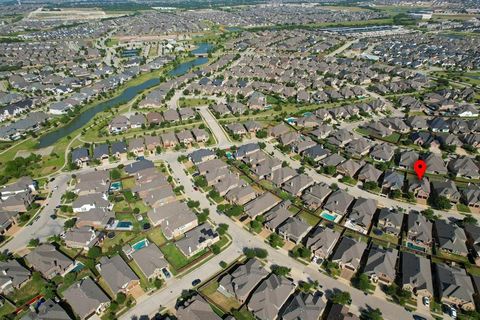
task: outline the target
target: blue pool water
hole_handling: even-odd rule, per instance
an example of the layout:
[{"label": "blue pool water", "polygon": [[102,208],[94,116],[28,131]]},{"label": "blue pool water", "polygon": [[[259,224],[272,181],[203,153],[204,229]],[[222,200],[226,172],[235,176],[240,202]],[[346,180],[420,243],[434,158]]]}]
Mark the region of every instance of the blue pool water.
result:
[{"label": "blue pool water", "polygon": [[141,240],[132,245],[132,248],[136,251],[137,251],[147,246],[148,246],[148,240],[146,239],[142,239],[144,240]]},{"label": "blue pool water", "polygon": [[314,116],[313,115],[313,113],[311,112],[307,112],[303,113],[303,116],[308,117]]},{"label": "blue pool water", "polygon": [[407,247],[414,250],[418,251],[425,252],[425,248],[418,246],[410,242],[407,242]]},{"label": "blue pool water", "polygon": [[120,221],[122,222],[118,222],[117,227],[118,228],[128,228],[132,227],[132,223],[128,221]]},{"label": "blue pool water", "polygon": [[110,188],[111,191],[118,191],[122,189],[122,183],[119,181],[115,182],[112,182]]},{"label": "blue pool water", "polygon": [[83,263],[79,262],[78,262],[74,269],[71,270],[71,272],[80,272],[84,267]]},{"label": "blue pool water", "polygon": [[289,118],[284,119],[289,123],[291,123],[295,121],[297,119],[293,117],[289,117]]},{"label": "blue pool water", "polygon": [[329,213],[325,211],[321,213],[321,217],[329,221],[335,221],[336,217],[336,216]]}]

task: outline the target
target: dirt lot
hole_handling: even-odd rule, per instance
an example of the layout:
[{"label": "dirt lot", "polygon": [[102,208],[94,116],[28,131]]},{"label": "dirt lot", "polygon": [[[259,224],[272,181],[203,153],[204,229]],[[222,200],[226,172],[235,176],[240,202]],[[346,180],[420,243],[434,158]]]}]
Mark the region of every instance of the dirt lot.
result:
[{"label": "dirt lot", "polygon": [[68,9],[61,9],[57,11],[44,11],[40,8],[36,10],[29,13],[26,20],[89,20],[109,18],[114,17],[122,16],[125,14],[107,14],[102,10],[93,8],[83,9],[74,9],[76,8]]}]

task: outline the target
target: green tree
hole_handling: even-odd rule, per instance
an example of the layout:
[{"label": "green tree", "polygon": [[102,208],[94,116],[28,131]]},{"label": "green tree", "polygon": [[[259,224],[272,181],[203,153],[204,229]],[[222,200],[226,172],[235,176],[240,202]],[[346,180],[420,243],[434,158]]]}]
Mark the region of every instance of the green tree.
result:
[{"label": "green tree", "polygon": [[337,304],[346,305],[351,303],[351,297],[349,292],[343,291],[337,291],[339,292],[335,292],[331,297],[331,300],[332,302]]},{"label": "green tree", "polygon": [[276,233],[272,233],[268,238],[268,241],[270,245],[274,248],[276,248],[283,247],[284,243],[284,242],[283,238]]},{"label": "green tree", "polygon": [[353,286],[360,290],[365,291],[363,292],[368,292],[372,289],[372,285],[367,275],[363,273],[359,274],[357,274],[352,280],[352,282]]},{"label": "green tree", "polygon": [[87,256],[92,259],[96,259],[101,256],[102,252],[102,250],[101,248],[97,246],[94,246],[89,249]]},{"label": "green tree", "polygon": [[373,309],[369,308],[370,309],[366,309],[362,310],[360,319],[363,320],[383,320],[382,313],[377,307],[377,309]]},{"label": "green tree", "polygon": [[69,229],[74,227],[75,225],[76,220],[75,218],[71,218],[73,219],[66,220],[64,224],[64,228]]},{"label": "green tree", "polygon": [[159,278],[155,278],[153,282],[155,288],[157,289],[161,288],[161,287],[163,283],[163,281]]},{"label": "green tree", "polygon": [[256,132],[256,137],[260,139],[263,139],[267,137],[267,131],[265,130],[260,130]]},{"label": "green tree", "polygon": [[34,239],[30,239],[28,245],[28,247],[37,247],[40,243],[39,239],[35,238]]},{"label": "green tree", "polygon": [[290,273],[291,269],[287,267],[283,266],[273,265],[271,269],[272,269],[272,273],[276,274],[278,276],[285,277]]},{"label": "green tree", "polygon": [[429,204],[435,209],[442,210],[449,210],[452,206],[450,202],[446,197],[435,194],[435,192],[430,196],[429,200]]},{"label": "green tree", "polygon": [[119,305],[123,305],[121,304],[125,303],[126,299],[126,295],[124,293],[120,292],[118,294],[117,292],[116,300]]},{"label": "green tree", "polygon": [[462,225],[464,226],[469,225],[477,225],[477,219],[472,216],[473,215],[467,214],[462,221]]},{"label": "green tree", "polygon": [[220,224],[219,224],[216,230],[219,235],[225,235],[227,233],[229,226],[229,225],[222,223]]},{"label": "green tree", "polygon": [[212,252],[216,255],[220,253],[221,252],[221,248],[216,244],[212,245],[211,248]]}]

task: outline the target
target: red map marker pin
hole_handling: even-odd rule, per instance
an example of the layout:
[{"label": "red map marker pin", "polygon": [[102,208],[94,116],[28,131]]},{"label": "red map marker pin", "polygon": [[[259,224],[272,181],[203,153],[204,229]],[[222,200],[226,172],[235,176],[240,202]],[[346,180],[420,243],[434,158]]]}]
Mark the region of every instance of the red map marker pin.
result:
[{"label": "red map marker pin", "polygon": [[417,160],[414,164],[414,170],[416,173],[419,180],[421,180],[422,179],[425,172],[427,168],[426,162],[423,160]]}]

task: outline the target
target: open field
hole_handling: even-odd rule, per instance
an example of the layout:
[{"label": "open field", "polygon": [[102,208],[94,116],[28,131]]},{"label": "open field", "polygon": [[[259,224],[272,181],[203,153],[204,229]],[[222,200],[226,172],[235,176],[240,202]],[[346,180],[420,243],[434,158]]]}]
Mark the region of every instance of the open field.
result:
[{"label": "open field", "polygon": [[97,8],[83,8],[61,9],[49,10],[40,8],[36,10],[29,13],[26,19],[29,20],[63,20],[67,21],[78,20],[89,20],[102,19],[122,16],[126,14],[118,13],[110,13],[108,14],[102,10]]}]

